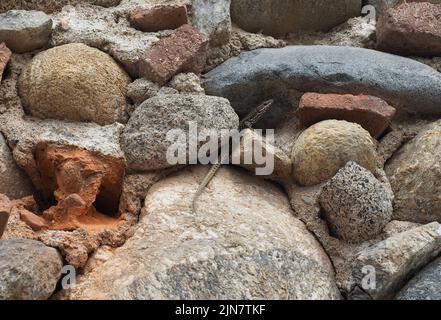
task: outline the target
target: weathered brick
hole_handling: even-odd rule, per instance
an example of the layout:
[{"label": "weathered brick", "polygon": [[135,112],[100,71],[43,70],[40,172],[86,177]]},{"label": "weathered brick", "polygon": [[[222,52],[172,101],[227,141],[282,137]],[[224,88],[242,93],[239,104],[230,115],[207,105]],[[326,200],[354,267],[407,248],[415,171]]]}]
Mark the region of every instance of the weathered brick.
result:
[{"label": "weathered brick", "polygon": [[133,26],[138,29],[145,32],[156,32],[162,30],[179,28],[181,26],[188,23],[187,9],[185,5],[160,5],[147,9],[137,9],[132,12],[130,16],[130,21]]},{"label": "weathered brick", "polygon": [[8,47],[4,44],[6,43],[0,43],[0,81],[1,83],[3,73],[9,60],[10,60],[11,54],[12,54]]},{"label": "weathered brick", "polygon": [[177,29],[169,36],[161,39],[153,46],[139,63],[139,72],[142,77],[162,85],[169,81],[175,74],[182,72],[192,72],[196,74],[201,73],[206,61],[206,57],[209,41],[207,37],[187,24]]},{"label": "weathered brick", "polygon": [[380,98],[364,95],[355,96],[351,95],[325,94],[312,93],[307,93],[302,96],[297,113],[301,127],[307,127],[321,121],[331,119],[342,120],[357,123],[367,130],[375,138],[379,137],[389,125],[396,112],[396,109]]},{"label": "weathered brick", "polygon": [[435,56],[441,55],[441,4],[434,4],[425,2],[419,3],[404,3],[385,11],[380,17],[377,24],[377,41],[378,49],[384,51],[402,55]]}]

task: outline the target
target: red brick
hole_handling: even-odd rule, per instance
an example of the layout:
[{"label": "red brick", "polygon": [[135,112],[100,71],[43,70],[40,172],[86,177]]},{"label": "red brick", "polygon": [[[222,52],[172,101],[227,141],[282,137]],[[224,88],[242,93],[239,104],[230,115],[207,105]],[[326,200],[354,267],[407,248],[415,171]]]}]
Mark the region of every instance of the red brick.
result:
[{"label": "red brick", "polygon": [[9,60],[10,60],[11,54],[12,54],[10,50],[5,44],[6,43],[0,43],[0,81],[1,83],[3,73]]},{"label": "red brick", "polygon": [[139,72],[142,77],[162,85],[169,81],[175,74],[182,72],[192,72],[197,74],[201,73],[205,65],[207,52],[209,41],[206,36],[188,25],[184,25],[177,29],[169,36],[163,38],[157,42],[139,62]]},{"label": "red brick", "polygon": [[318,122],[329,119],[344,120],[351,122],[357,123],[369,132],[373,137],[377,138],[386,130],[395,114],[397,110],[389,105],[383,100],[377,97],[362,95],[357,96],[351,95],[325,94],[313,93],[306,93],[301,98],[297,114],[301,126],[306,127],[310,126]]},{"label": "red brick", "polygon": [[129,19],[132,25],[136,28],[142,31],[147,32],[156,32],[162,30],[179,28],[181,26],[188,23],[187,9],[185,5],[159,5],[149,9],[138,9],[132,12]]},{"label": "red brick", "polygon": [[433,4],[426,2],[420,3],[404,3],[389,9],[384,12],[380,17],[377,24],[377,45],[379,50],[385,51],[402,55],[437,56],[441,55],[441,4]]}]

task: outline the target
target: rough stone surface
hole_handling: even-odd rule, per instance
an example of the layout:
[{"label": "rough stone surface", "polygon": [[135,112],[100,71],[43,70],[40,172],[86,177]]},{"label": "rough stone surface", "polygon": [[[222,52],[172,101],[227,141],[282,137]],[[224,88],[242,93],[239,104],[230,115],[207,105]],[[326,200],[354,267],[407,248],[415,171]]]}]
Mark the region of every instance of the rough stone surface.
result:
[{"label": "rough stone surface", "polygon": [[79,280],[78,286],[68,294],[71,299],[263,299],[340,299],[340,294],[335,285],[329,260],[319,244],[300,221],[293,216],[284,194],[273,185],[234,169],[222,168],[210,186],[210,191],[202,196],[198,214],[191,213],[191,202],[194,192],[206,172],[205,168],[193,167],[155,184],[148,193],[139,225],[133,237],[102,264]]},{"label": "rough stone surface", "polygon": [[[396,293],[414,273],[429,262],[441,252],[441,224],[434,222],[393,236],[361,251],[354,260],[352,269],[353,281],[352,287],[349,293],[349,299],[391,299]],[[363,288],[363,280],[367,275],[366,271],[370,272],[375,271],[375,287]]]},{"label": "rough stone surface", "polygon": [[138,62],[158,39],[157,35],[153,33],[145,33],[131,27],[126,17],[134,10],[133,6],[118,8],[113,10],[99,7],[90,7],[86,6],[74,7],[69,6],[64,8],[62,11],[54,16],[54,28],[51,40],[51,45],[56,46],[72,43],[82,43],[99,49],[107,53],[123,66],[128,73],[134,78],[138,78]]},{"label": "rough stone surface", "polygon": [[201,85],[199,76],[193,73],[180,73],[171,80],[169,84],[170,87],[176,90],[180,93],[186,94],[205,94],[205,92]]},{"label": "rough stone surface", "polygon": [[142,58],[139,64],[139,73],[142,77],[160,84],[164,84],[170,80],[174,75],[180,72],[192,72],[197,74],[201,73],[205,65],[206,54],[208,46],[208,39],[202,34],[188,25],[184,25],[178,29],[168,37],[163,38],[153,46],[151,50]]},{"label": "rough stone surface", "polygon": [[372,138],[369,133],[357,124],[339,120],[327,120],[318,123],[310,127],[303,132],[296,141],[293,148],[291,157],[293,162],[293,176],[296,181],[304,186],[311,186],[324,182],[333,177],[348,161],[353,161],[374,173],[377,164],[375,146]]},{"label": "rough stone surface", "polygon": [[0,4],[0,12],[3,12],[15,9],[30,10],[38,10],[43,11],[47,13],[52,13],[60,10],[66,5],[89,4],[96,5],[100,6],[107,7],[115,6],[119,4],[121,0],[2,0]]},{"label": "rough stone surface", "polygon": [[400,220],[405,220],[420,223],[427,223],[433,221],[441,221],[441,140],[441,120],[430,125],[402,148],[392,157],[386,165],[385,169],[395,194],[394,213],[394,218]]},{"label": "rough stone surface", "polygon": [[155,83],[151,81],[141,78],[140,78],[135,80],[135,81],[128,85],[128,90],[127,95],[134,104],[138,105],[152,97],[158,94],[160,87]]},{"label": "rough stone surface", "polygon": [[198,30],[208,37],[212,46],[219,46],[228,43],[231,36],[231,32],[232,28],[230,14],[230,6],[231,0],[192,0],[192,25]]},{"label": "rough stone surface", "polygon": [[[184,148],[184,154],[189,155],[189,150],[187,144],[189,132],[189,122],[197,124],[198,130],[209,129],[219,130],[224,129],[237,129],[239,121],[237,116],[226,99],[201,95],[158,95],[146,101],[135,110],[123,133],[121,141],[130,169],[147,171],[162,169],[175,166],[167,161],[167,149],[173,145],[178,149]],[[173,129],[178,130],[185,135],[184,139],[174,136],[167,138],[168,132]],[[197,156],[193,153],[191,157]]]},{"label": "rough stone surface", "polygon": [[44,47],[48,42],[50,38],[52,30],[52,21],[49,16],[43,12],[37,11],[12,10],[0,15],[0,42],[5,42],[8,47],[14,52],[21,53],[32,51]]},{"label": "rough stone surface", "polygon": [[7,225],[11,210],[11,204],[9,198],[3,194],[0,194],[0,239],[2,237]]},{"label": "rough stone surface", "polygon": [[70,44],[50,49],[36,56],[22,74],[19,83],[19,91],[25,108],[29,114],[42,118],[53,118],[78,121],[92,121],[102,125],[118,122],[125,122],[126,94],[130,80],[127,75],[108,54],[82,44]]},{"label": "rough stone surface", "polygon": [[320,93],[361,94],[376,96],[384,100],[399,110],[405,110],[415,113],[441,115],[441,73],[425,65],[409,59],[367,49],[329,46],[290,46],[278,49],[263,49],[243,53],[237,57],[230,59],[204,76],[202,85],[208,94],[227,98],[240,116],[246,115],[253,106],[271,97],[276,98],[275,106],[265,119],[268,125],[273,125],[285,117],[287,111],[292,109],[289,90],[296,90],[302,92],[313,92],[320,88]]},{"label": "rough stone surface", "polygon": [[[396,5],[400,3],[405,1],[401,0],[363,0],[363,5],[373,5],[376,10],[376,17],[379,18],[387,9]],[[441,0],[406,0],[406,2],[427,2],[437,4],[441,3]]]},{"label": "rough stone surface", "polygon": [[0,242],[0,299],[5,300],[43,300],[47,299],[51,296],[60,277],[63,264],[61,257],[55,249],[47,247],[39,241],[21,239],[15,240],[5,240]]},{"label": "rough stone surface", "polygon": [[344,168],[340,169],[336,175],[324,186],[320,196],[320,203],[324,210],[324,215],[329,224],[332,233],[338,237],[346,241],[356,243],[371,239],[379,235],[388,222],[391,220],[393,208],[392,206],[393,196],[375,177],[372,173],[353,162],[348,162]]},{"label": "rough stone surface", "polygon": [[383,15],[379,18],[377,25],[377,47],[380,50],[402,55],[431,56],[437,56],[441,55],[441,4],[433,4],[425,2],[426,3],[404,3],[392,8],[387,9]]},{"label": "rough stone surface", "polygon": [[0,194],[4,194],[12,199],[16,199],[21,198],[25,196],[31,195],[33,191],[32,186],[28,178],[22,170],[18,167],[14,161],[11,150],[9,148],[2,134],[0,134]]},{"label": "rough stone surface", "polygon": [[307,127],[318,122],[329,119],[344,120],[351,122],[357,123],[367,130],[374,138],[378,138],[388,127],[396,112],[395,108],[389,105],[382,99],[371,96],[367,96],[361,95],[357,96],[349,95],[323,94],[313,93],[307,93],[301,97],[297,113],[300,123],[303,127]]},{"label": "rough stone surface", "polygon": [[6,43],[0,43],[0,82],[1,82],[3,75],[5,69],[10,59],[12,53],[9,48],[4,44]]},{"label": "rough stone surface", "polygon": [[441,277],[441,258],[439,258],[428,265],[413,278],[409,281],[407,285],[400,291],[396,297],[397,300],[441,300],[441,283],[439,280]]},{"label": "rough stone surface", "polygon": [[251,32],[261,32],[274,36],[282,36],[287,33],[299,30],[305,30],[326,31],[344,22],[350,18],[361,15],[361,0],[335,0],[331,2],[324,0],[315,1],[301,0],[232,0],[231,7],[231,13],[233,21],[240,27]]},{"label": "rough stone surface", "polygon": [[183,25],[188,23],[187,9],[185,5],[159,5],[149,9],[138,9],[132,12],[129,19],[132,25],[139,30],[146,32],[155,32],[167,29],[176,29]]},{"label": "rough stone surface", "polygon": [[383,230],[383,235],[385,240],[386,239],[392,236],[403,232],[408,231],[414,228],[421,226],[421,224],[409,222],[407,221],[391,220],[386,226]]}]

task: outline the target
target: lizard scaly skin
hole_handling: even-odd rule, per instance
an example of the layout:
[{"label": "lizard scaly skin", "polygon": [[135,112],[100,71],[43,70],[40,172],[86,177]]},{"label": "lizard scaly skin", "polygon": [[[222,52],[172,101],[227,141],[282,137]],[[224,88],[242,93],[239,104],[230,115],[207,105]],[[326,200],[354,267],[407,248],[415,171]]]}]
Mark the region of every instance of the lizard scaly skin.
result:
[{"label": "lizard scaly skin", "polygon": [[[239,131],[247,128],[252,129],[252,126],[261,119],[261,118],[268,110],[274,102],[274,100],[268,100],[261,104],[251,112],[240,122],[239,127]],[[205,189],[209,183],[213,178],[222,165],[224,158],[219,158],[212,166],[201,183],[193,198],[192,205],[193,212],[196,213],[196,203],[198,199]]]}]

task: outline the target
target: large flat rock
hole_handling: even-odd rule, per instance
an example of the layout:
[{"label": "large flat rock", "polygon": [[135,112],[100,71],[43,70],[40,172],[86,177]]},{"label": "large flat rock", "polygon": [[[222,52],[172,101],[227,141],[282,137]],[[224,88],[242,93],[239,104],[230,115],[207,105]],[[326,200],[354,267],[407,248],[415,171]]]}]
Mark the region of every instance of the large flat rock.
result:
[{"label": "large flat rock", "polygon": [[281,119],[291,109],[292,93],[296,91],[307,92],[365,94],[379,97],[398,109],[421,114],[441,115],[441,73],[430,67],[410,59],[362,48],[327,46],[289,46],[284,48],[274,49],[261,49],[244,53],[227,61],[204,76],[203,85],[207,94],[221,96],[229,99],[232,105],[240,115],[246,114],[253,106],[270,97],[276,98],[277,102],[272,112],[266,120],[274,123]]}]

